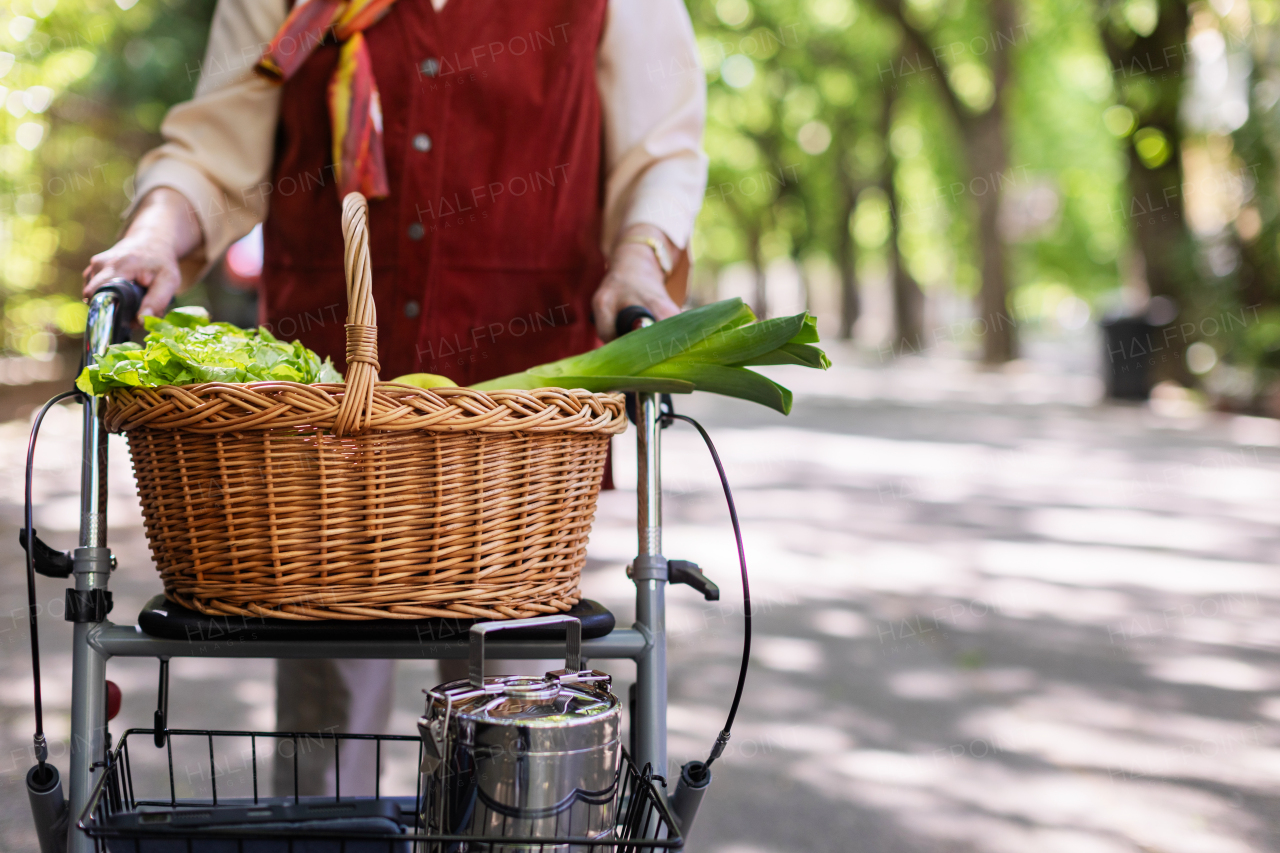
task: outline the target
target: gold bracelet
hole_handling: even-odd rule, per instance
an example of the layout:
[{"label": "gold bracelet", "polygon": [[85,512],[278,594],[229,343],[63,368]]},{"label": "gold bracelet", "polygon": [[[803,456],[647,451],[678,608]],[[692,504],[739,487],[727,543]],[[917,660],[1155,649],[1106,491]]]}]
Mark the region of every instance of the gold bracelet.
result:
[{"label": "gold bracelet", "polygon": [[648,246],[653,250],[658,264],[663,273],[665,278],[669,278],[674,268],[674,262],[669,251],[664,243],[650,236],[633,236],[623,240],[623,244],[630,243],[643,244]]}]

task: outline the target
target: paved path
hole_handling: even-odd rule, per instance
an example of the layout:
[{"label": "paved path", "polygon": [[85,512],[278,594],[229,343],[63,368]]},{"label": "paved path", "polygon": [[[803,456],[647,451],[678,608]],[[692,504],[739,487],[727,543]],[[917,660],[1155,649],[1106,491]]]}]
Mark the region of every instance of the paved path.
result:
[{"label": "paved path", "polygon": [[[1085,378],[1028,371],[982,375],[959,363],[908,360],[893,366],[840,367],[825,376],[786,374],[798,398],[790,419],[710,396],[684,406],[712,428],[736,492],[745,527],[758,617],[755,656],[741,718],[689,848],[710,853],[860,852],[867,853],[1240,853],[1279,850],[1280,572],[1276,564],[1280,490],[1280,422],[1095,404],[1096,384]],[[699,561],[727,593],[717,606],[682,588],[671,596],[672,758],[701,757],[721,724],[735,676],[741,629],[732,540],[712,467],[692,430],[678,426],[666,432],[667,553]],[[0,850],[33,850],[19,788],[30,724],[28,662],[17,549],[5,548],[0,586]],[[175,661],[172,718],[188,726],[270,727],[273,717],[270,662]],[[634,548],[632,492],[603,496],[585,588],[630,621],[630,593],[621,567]],[[135,520],[122,452],[114,479],[117,621],[125,620],[157,588]],[[73,417],[53,421],[39,476],[42,528],[69,545],[77,466]],[[10,531],[18,524],[23,424],[0,425],[0,515]],[[154,697],[155,663],[133,661],[110,667],[126,694],[124,723],[147,726]],[[401,666],[394,728],[412,733],[423,687],[435,682],[431,664]],[[68,673],[67,626],[48,618],[46,671]],[[66,736],[66,679],[51,678],[45,685],[53,734]],[[45,582],[41,601],[59,601],[62,582]],[[403,762],[389,771],[401,782],[412,774]]]}]

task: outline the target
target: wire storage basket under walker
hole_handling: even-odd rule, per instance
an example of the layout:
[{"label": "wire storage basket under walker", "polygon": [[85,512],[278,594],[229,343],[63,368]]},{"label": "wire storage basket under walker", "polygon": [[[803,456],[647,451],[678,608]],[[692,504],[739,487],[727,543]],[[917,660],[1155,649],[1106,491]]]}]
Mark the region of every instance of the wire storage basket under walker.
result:
[{"label": "wire storage basket under walker", "polygon": [[378,380],[377,337],[364,198],[353,192],[342,203],[349,313],[346,328],[348,370],[345,384],[305,384],[289,382],[221,383],[117,390],[110,395],[105,424],[127,434],[149,543],[168,598],[202,613],[294,619],[510,619],[565,612],[579,601],[578,583],[611,435],[626,430],[623,395],[559,389],[483,392],[462,388],[422,389]]},{"label": "wire storage basket under walker", "polygon": [[[523,836],[520,820],[485,822],[502,828],[502,834],[488,837],[431,834],[422,824],[423,790],[399,792],[380,787],[370,796],[352,796],[339,788],[326,797],[266,794],[273,753],[290,744],[296,780],[298,755],[315,739],[376,741],[375,778],[382,778],[383,763],[421,757],[421,739],[402,735],[308,734],[234,731],[166,730],[166,752],[152,747],[153,729],[132,729],[124,732],[77,823],[100,853],[632,853],[682,849],[684,844],[660,780],[637,768],[624,751],[604,831],[590,838],[558,832],[554,837]],[[570,812],[593,805],[583,801],[564,813],[563,828],[582,825]],[[336,762],[342,750],[329,749]]]}]

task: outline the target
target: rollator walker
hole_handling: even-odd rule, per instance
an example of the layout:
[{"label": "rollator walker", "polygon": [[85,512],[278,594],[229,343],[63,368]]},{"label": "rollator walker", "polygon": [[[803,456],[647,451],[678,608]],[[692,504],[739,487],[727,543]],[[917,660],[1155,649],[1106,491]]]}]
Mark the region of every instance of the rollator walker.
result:
[{"label": "rollator walker", "polygon": [[[666,718],[668,695],[665,597],[669,583],[686,583],[714,601],[720,592],[693,564],[663,557],[660,468],[660,430],[678,416],[658,393],[635,393],[628,400],[637,430],[638,553],[627,570],[635,585],[635,623],[615,628],[613,616],[600,605],[584,601],[564,616],[477,623],[469,630],[438,630],[413,622],[296,622],[265,620],[240,636],[228,632],[228,620],[168,606],[161,595],[150,601],[135,625],[110,622],[110,578],[117,565],[106,539],[108,436],[103,424],[104,399],[69,392],[51,401],[36,419],[28,456],[28,571],[69,579],[66,619],[74,623],[69,764],[64,781],[47,757],[39,695],[38,633],[34,606],[30,615],[36,684],[36,762],[27,779],[43,853],[110,851],[361,851],[638,850],[681,849],[711,778],[709,764],[722,753],[739,699],[749,651],[750,604],[736,513],[725,483],[742,565],[748,632],[738,690],[728,722],[707,761],[685,764],[675,785],[669,785]],[[168,661],[181,657],[311,659],[470,659],[475,681],[477,635],[485,655],[503,659],[569,658],[565,672],[585,668],[587,660],[633,660],[637,676],[629,702],[630,743],[607,807],[612,824],[593,838],[558,832],[553,836],[521,837],[519,827],[500,825],[486,836],[433,834],[423,823],[422,775],[413,795],[376,792],[373,798],[336,794],[322,799],[293,796],[267,796],[259,783],[259,752],[270,757],[279,741],[303,738],[316,734],[172,729],[167,718]],[[34,537],[30,516],[30,470],[39,423],[53,402],[76,395],[83,408],[83,463],[78,547],[68,554],[54,551]],[[154,727],[129,730],[113,743],[108,732],[109,692],[107,665],[112,657],[156,658],[160,674]],[[112,343],[127,340],[144,291],[118,278],[90,299],[84,343],[85,364],[95,363]],[[219,800],[215,742],[247,744],[252,757],[252,795],[229,796],[227,783]],[[184,801],[174,781],[174,744],[197,744],[212,794]],[[149,798],[129,772],[146,748],[168,750],[169,788]],[[378,758],[398,750],[425,760],[419,735],[328,734],[338,761],[338,742],[352,738],[376,741]],[[627,308],[619,318],[619,333],[654,320],[643,308]],[[346,822],[324,819],[325,807],[352,809]]]}]

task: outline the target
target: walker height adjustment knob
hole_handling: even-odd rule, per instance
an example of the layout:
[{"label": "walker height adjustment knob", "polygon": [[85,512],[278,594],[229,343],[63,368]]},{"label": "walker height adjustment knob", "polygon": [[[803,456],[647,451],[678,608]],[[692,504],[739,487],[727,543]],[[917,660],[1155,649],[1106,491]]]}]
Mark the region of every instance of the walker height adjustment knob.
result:
[{"label": "walker height adjustment knob", "polygon": [[706,601],[718,601],[720,597],[720,590],[714,582],[707,578],[698,565],[690,561],[680,560],[668,560],[668,583],[673,584],[686,584],[701,593]]}]

